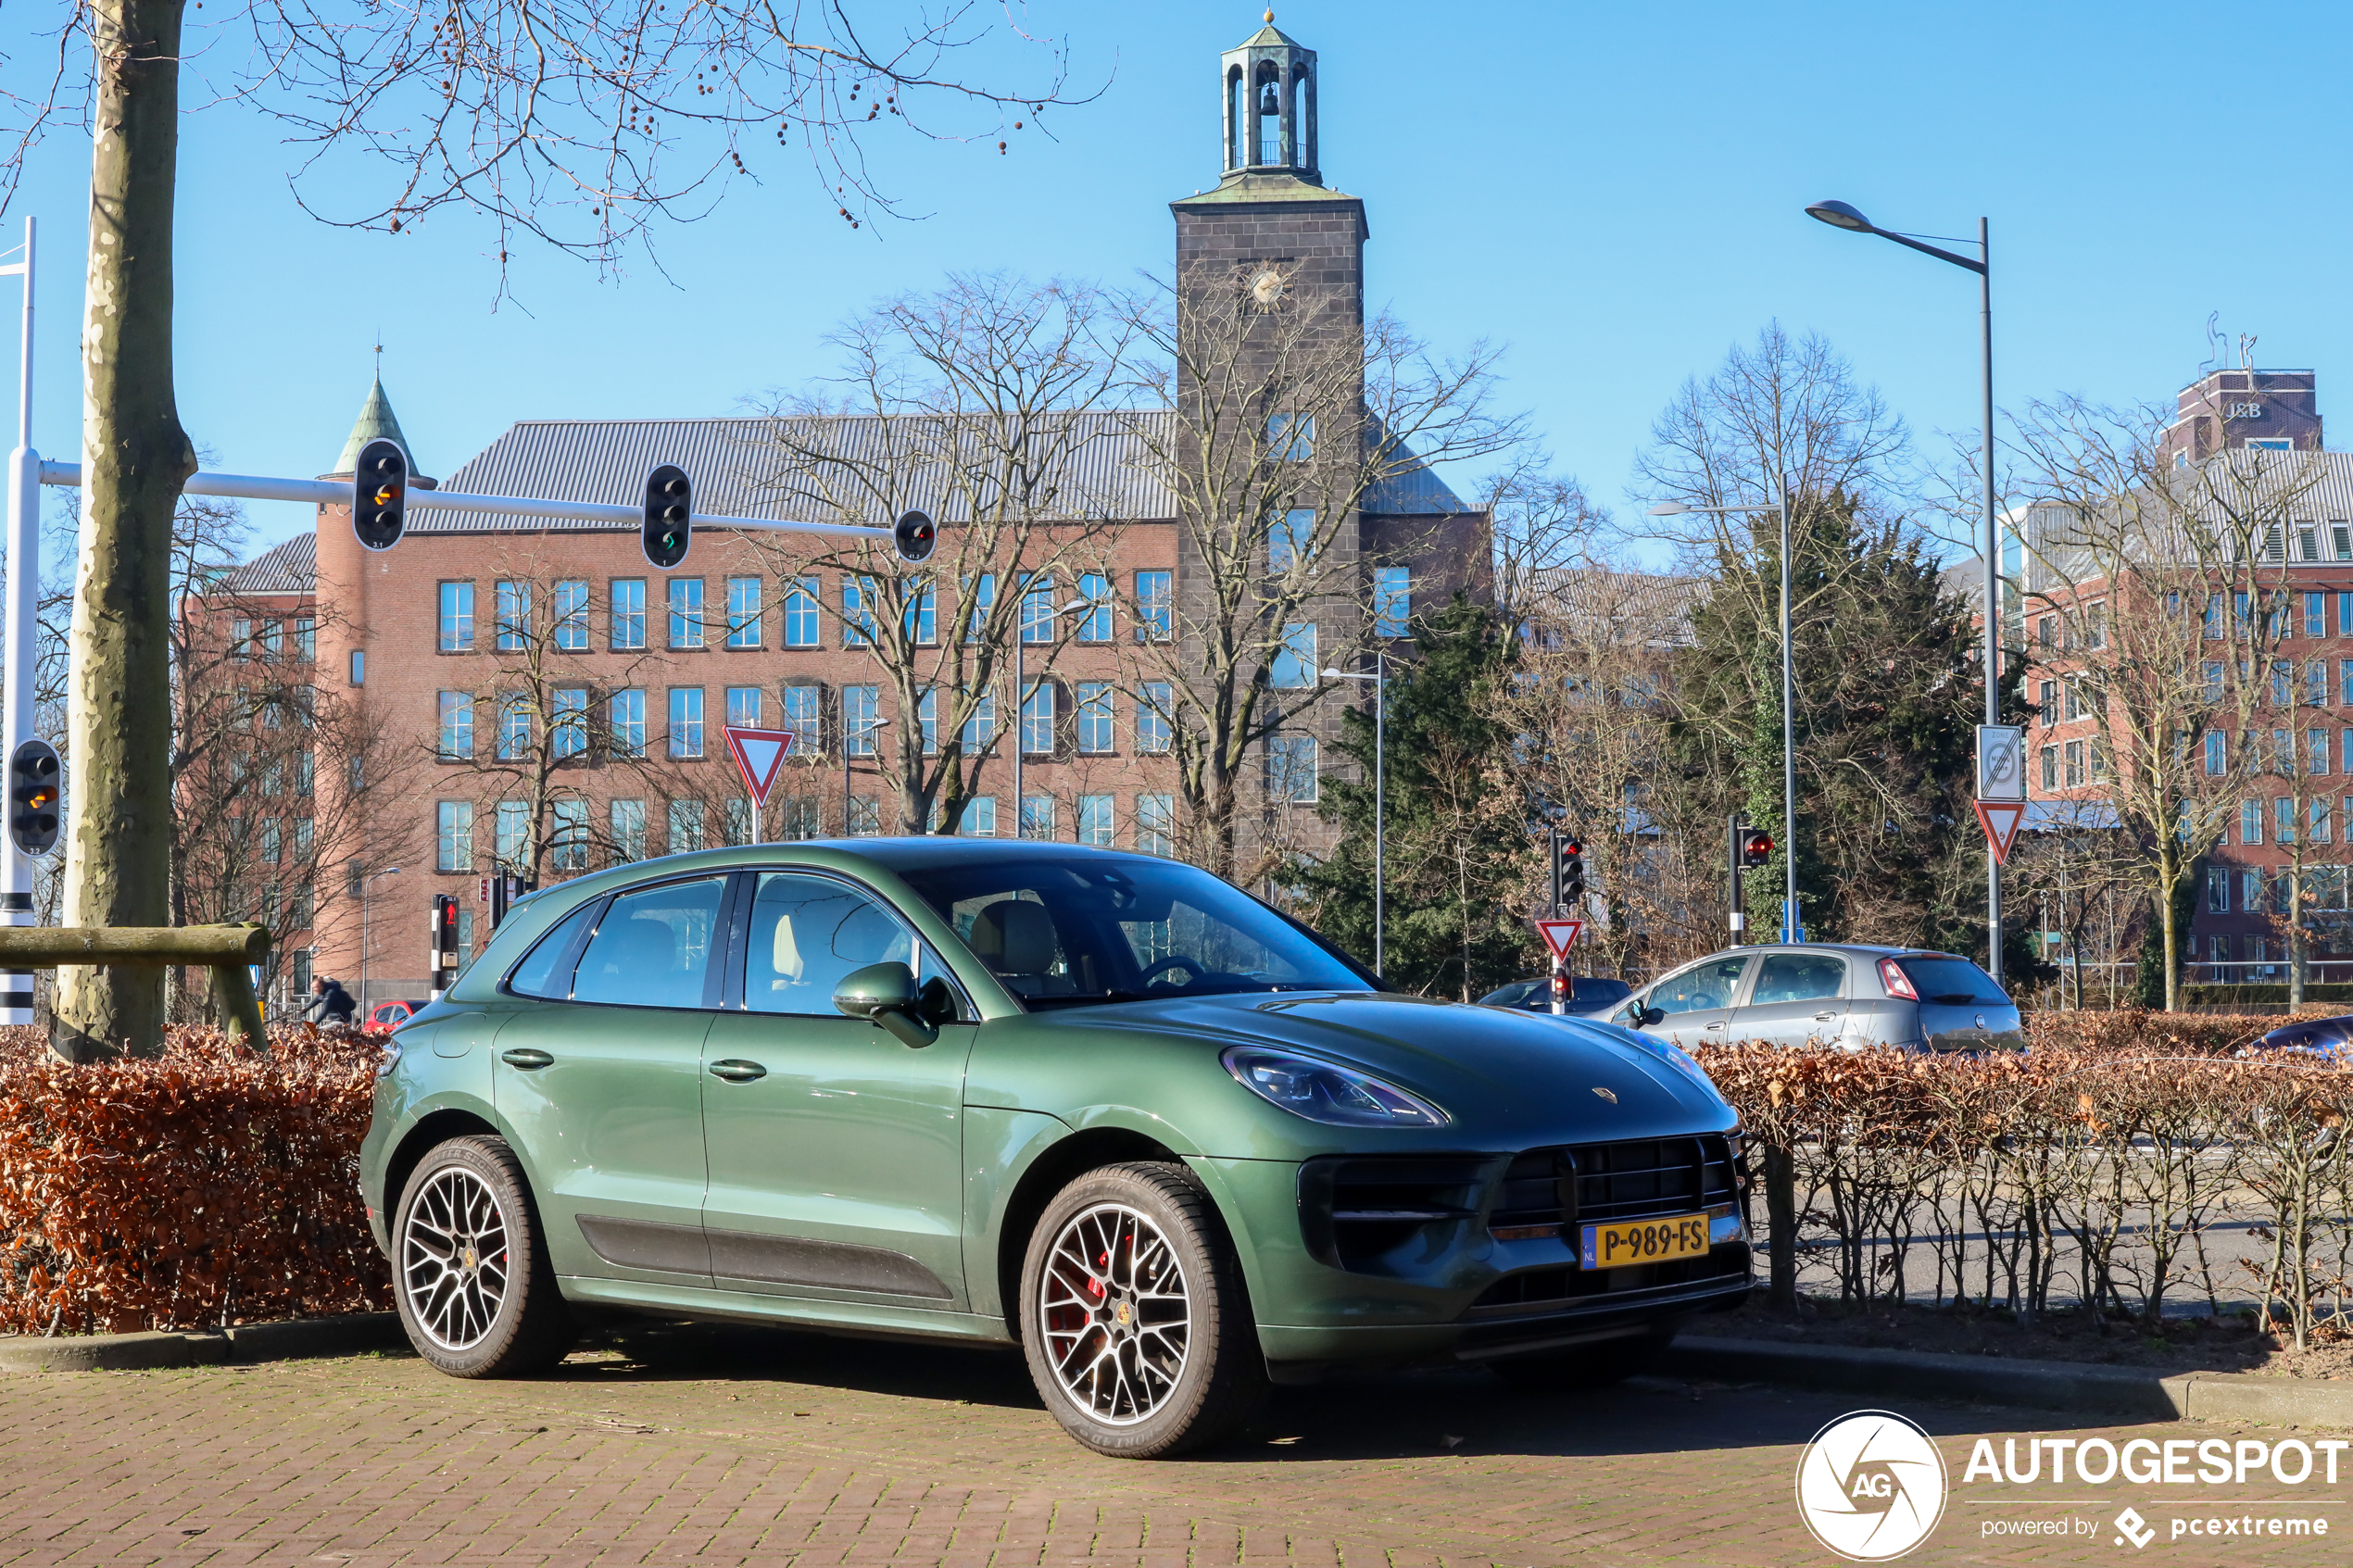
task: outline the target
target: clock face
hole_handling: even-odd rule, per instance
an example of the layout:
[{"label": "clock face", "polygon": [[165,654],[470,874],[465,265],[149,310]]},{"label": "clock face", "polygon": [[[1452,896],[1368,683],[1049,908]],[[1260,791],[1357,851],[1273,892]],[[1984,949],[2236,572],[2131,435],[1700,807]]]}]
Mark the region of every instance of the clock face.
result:
[{"label": "clock face", "polygon": [[1271,267],[1258,271],[1249,282],[1248,288],[1253,301],[1262,307],[1271,307],[1281,299],[1286,291],[1285,280],[1279,271]]}]

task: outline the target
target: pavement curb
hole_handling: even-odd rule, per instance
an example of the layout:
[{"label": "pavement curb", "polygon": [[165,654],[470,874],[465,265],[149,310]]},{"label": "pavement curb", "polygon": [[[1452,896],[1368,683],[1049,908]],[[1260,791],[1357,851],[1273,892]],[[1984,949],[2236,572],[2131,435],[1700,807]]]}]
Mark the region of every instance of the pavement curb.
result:
[{"label": "pavement curb", "polygon": [[2353,1427],[2353,1381],[2314,1380],[2217,1373],[2159,1374],[2147,1369],[1699,1336],[1678,1337],[1659,1370],[1722,1381],[1758,1381],[2148,1420],[2231,1420],[2300,1426]]},{"label": "pavement curb", "polygon": [[396,1312],[352,1314],[242,1325],[219,1333],[153,1332],[71,1336],[0,1336],[0,1372],[128,1371],[253,1362],[344,1354],[397,1345],[404,1336]]}]

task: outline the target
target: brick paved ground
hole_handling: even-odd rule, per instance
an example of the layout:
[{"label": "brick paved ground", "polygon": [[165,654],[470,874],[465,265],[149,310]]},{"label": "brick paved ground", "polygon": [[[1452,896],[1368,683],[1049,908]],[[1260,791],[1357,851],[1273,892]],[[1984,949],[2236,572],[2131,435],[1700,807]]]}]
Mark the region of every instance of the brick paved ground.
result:
[{"label": "brick paved ground", "polygon": [[[1481,1372],[1379,1375],[1280,1395],[1263,1426],[1229,1450],[1189,1461],[1145,1465],[1096,1459],[1067,1442],[1038,1406],[1014,1357],[740,1330],[657,1330],[575,1357],[554,1374],[527,1382],[468,1384],[440,1377],[411,1358],[382,1356],[177,1372],[0,1376],[0,1566],[57,1562],[271,1563],[652,1563],[942,1564],[975,1568],[1098,1562],[1121,1568],[1444,1568],[1451,1564],[1830,1563],[1802,1530],[1790,1498],[1796,1452],[1823,1420],[1868,1400],[1766,1389],[1655,1384],[1578,1399],[1516,1397]],[[1957,1486],[1943,1524],[1909,1562],[2314,1563],[2345,1560],[2353,1500],[2353,1462],[2337,1487],[2017,1487],[1957,1484],[1974,1436],[2083,1430],[2024,1412],[1906,1406],[1939,1439]],[[2116,1546],[2108,1522],[2129,1501],[2160,1526],[2188,1499],[2286,1499],[2332,1521],[2333,1538],[2288,1547],[2160,1540],[2144,1552]],[[1985,1520],[2070,1516],[2098,1520],[2097,1534],[2039,1545],[1984,1539]],[[2105,1436],[2237,1437],[2226,1427],[2161,1425]]]}]

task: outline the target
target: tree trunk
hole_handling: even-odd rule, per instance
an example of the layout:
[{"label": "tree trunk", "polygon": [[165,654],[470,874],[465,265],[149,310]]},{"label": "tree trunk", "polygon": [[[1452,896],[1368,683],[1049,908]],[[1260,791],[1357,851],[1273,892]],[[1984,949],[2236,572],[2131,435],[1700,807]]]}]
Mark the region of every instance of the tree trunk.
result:
[{"label": "tree trunk", "polygon": [[2292,866],[2289,891],[2287,937],[2289,951],[2289,1003],[2292,1008],[2302,1006],[2305,1000],[2308,961],[2308,946],[2301,922],[2304,883],[2300,854]]},{"label": "tree trunk", "polygon": [[1773,1311],[1793,1316],[1797,1309],[1795,1269],[1796,1210],[1794,1158],[1791,1150],[1768,1144],[1761,1147],[1767,1198],[1768,1238],[1768,1304]]},{"label": "tree trunk", "polygon": [[[196,462],[177,417],[173,387],[171,249],[182,0],[98,0],[92,8],[96,88],[84,335],[83,511],[71,628],[69,721],[73,797],[63,919],[67,926],[161,926],[169,917],[171,788],[170,592],[171,525],[178,496]],[[163,1015],[162,971],[145,967],[65,971],[57,989],[53,1048],[70,1060],[161,1052]]]}]

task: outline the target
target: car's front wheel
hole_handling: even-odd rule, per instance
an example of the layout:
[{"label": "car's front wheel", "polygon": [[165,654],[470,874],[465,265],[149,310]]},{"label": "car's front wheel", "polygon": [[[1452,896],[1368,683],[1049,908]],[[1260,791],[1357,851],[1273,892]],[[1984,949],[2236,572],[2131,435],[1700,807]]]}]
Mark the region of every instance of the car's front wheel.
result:
[{"label": "car's front wheel", "polygon": [[403,1326],[420,1356],[446,1374],[464,1377],[510,1376],[543,1369],[563,1359],[575,1334],[556,1282],[521,1165],[505,1141],[490,1135],[450,1139],[429,1151],[408,1178],[393,1230],[396,1299]]},{"label": "car's front wheel", "polygon": [[1030,1236],[1021,1284],[1021,1335],[1033,1380],[1053,1415],[1080,1444],[1113,1457],[1154,1458],[1208,1446],[1246,1423],[1265,1397],[1268,1380],[1239,1263],[1210,1199],[1189,1171],[1173,1163],[1130,1163],[1097,1169],[1073,1182],[1051,1202]]}]

